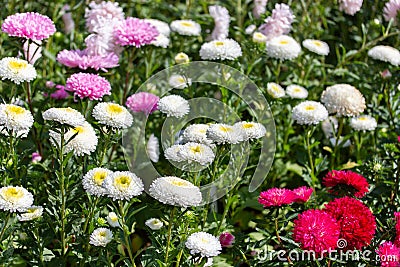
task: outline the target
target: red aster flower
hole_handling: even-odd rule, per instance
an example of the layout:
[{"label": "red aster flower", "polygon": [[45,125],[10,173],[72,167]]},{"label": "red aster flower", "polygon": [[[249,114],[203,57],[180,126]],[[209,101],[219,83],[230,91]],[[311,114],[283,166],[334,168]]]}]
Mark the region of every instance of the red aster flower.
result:
[{"label": "red aster flower", "polygon": [[378,253],[381,262],[381,266],[390,267],[395,267],[399,266],[400,260],[400,250],[391,242],[385,241],[387,242],[382,243],[376,252]]},{"label": "red aster flower", "polygon": [[342,249],[344,250],[361,249],[361,248],[369,245],[375,233],[376,227],[375,217],[367,206],[366,206],[359,200],[349,197],[344,197],[333,200],[326,205],[324,210],[334,217],[340,225],[340,238],[346,240],[347,246]]},{"label": "red aster flower", "polygon": [[351,171],[341,171],[333,170],[326,175],[323,179],[323,184],[327,187],[333,187],[328,191],[333,194],[342,196],[347,195],[353,195],[358,198],[362,197],[369,191],[368,189],[369,185],[365,178],[361,175]]},{"label": "red aster flower", "polygon": [[303,203],[308,201],[310,197],[313,192],[313,189],[305,186],[304,186],[297,188],[292,190],[292,191],[296,196],[295,200],[293,201],[296,202]]},{"label": "red aster flower", "polygon": [[400,212],[396,212],[394,213],[396,224],[395,228],[396,230],[396,235],[394,243],[397,247],[400,247]]},{"label": "red aster flower", "polygon": [[222,247],[232,247],[235,240],[235,236],[227,232],[224,232],[226,233],[222,233],[219,237],[219,240]]},{"label": "red aster flower", "polygon": [[290,190],[288,189],[272,188],[268,190],[260,193],[260,195],[257,201],[265,207],[280,206],[293,203],[296,197],[296,195]]},{"label": "red aster flower", "polygon": [[315,252],[318,257],[323,251],[328,251],[336,248],[340,232],[340,228],[336,220],[329,214],[323,211],[319,210],[308,210],[298,215],[298,218],[294,222],[293,236],[293,240],[301,244],[301,248],[304,250],[311,250]]}]

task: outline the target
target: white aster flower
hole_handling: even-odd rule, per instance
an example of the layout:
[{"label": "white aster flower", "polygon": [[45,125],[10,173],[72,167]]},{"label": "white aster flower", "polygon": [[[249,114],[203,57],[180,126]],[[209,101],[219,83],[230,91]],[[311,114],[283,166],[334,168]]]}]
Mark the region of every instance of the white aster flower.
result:
[{"label": "white aster flower", "polygon": [[195,254],[199,254],[203,257],[212,257],[216,256],[220,254],[222,249],[221,245],[217,237],[205,232],[197,232],[190,235],[185,243],[185,246],[190,250],[190,254],[195,255]]},{"label": "white aster flower", "polygon": [[228,37],[229,33],[230,16],[228,10],[224,7],[216,5],[212,5],[214,6],[209,6],[209,11],[210,15],[214,20],[215,26],[212,32],[211,37],[212,40],[220,40],[224,39]]},{"label": "white aster flower", "polygon": [[209,127],[209,125],[205,124],[191,124],[193,125],[189,125],[187,128],[186,127],[183,133],[183,140],[186,142],[195,142],[205,144],[211,147],[214,147],[212,140],[208,139],[207,136],[207,131]]},{"label": "white aster flower", "polygon": [[95,246],[100,246],[105,247],[108,243],[112,241],[113,237],[113,235],[111,231],[107,228],[98,228],[94,230],[90,236],[90,241],[89,243]]},{"label": "white aster flower", "polygon": [[215,157],[215,155],[211,148],[209,146],[202,144],[193,142],[189,142],[184,145],[183,146],[179,153],[180,153],[183,159],[189,163],[196,162],[204,166],[208,165],[212,163]]},{"label": "white aster flower", "polygon": [[192,84],[191,79],[182,75],[176,74],[174,74],[170,76],[169,81],[169,85],[174,88],[181,89],[183,89],[191,85]]},{"label": "white aster flower", "polygon": [[107,217],[107,221],[111,227],[119,227],[120,225],[119,223],[117,214],[114,212],[109,212]]},{"label": "white aster flower", "polygon": [[254,32],[252,37],[252,41],[256,43],[266,43],[267,39],[267,36],[260,32]]},{"label": "white aster flower", "polygon": [[11,131],[18,136],[22,136],[29,131],[33,124],[34,120],[31,112],[24,108],[16,105],[10,104],[0,104],[0,129],[2,128],[6,131]]},{"label": "white aster flower", "polygon": [[249,25],[247,28],[246,26],[245,33],[245,34],[249,35],[251,34],[256,30],[257,26],[253,24]]},{"label": "white aster flower", "polygon": [[152,133],[148,140],[146,148],[147,149],[147,153],[151,161],[157,163],[159,159],[160,152],[159,147],[159,143],[158,138],[153,135]]},{"label": "white aster flower", "polygon": [[177,54],[174,59],[176,64],[187,63],[190,61],[188,55],[182,52],[181,52]]},{"label": "white aster flower", "polygon": [[43,207],[41,206],[32,206],[23,211],[23,213],[17,215],[17,219],[20,221],[30,221],[38,218],[42,216],[43,212]]},{"label": "white aster flower", "polygon": [[171,176],[166,177],[161,177],[154,180],[150,187],[149,191],[150,195],[159,201],[165,204],[173,205],[183,207],[187,207],[198,206],[202,200],[202,196],[199,188],[195,186],[190,182],[177,177]]},{"label": "white aster flower", "polygon": [[169,25],[165,22],[155,19],[144,19],[144,21],[151,24],[155,27],[156,27],[157,31],[161,34],[167,37],[170,35],[170,29]]},{"label": "white aster flower", "polygon": [[267,82],[267,93],[271,96],[276,99],[281,98],[285,96],[285,90],[278,84],[273,82],[269,82],[268,84]]},{"label": "white aster flower", "polygon": [[326,88],[322,93],[321,97],[321,101],[327,109],[329,113],[336,113],[336,116],[350,116],[348,117],[356,116],[363,112],[366,107],[365,103],[365,99],[359,90],[352,86],[348,84],[337,84]]},{"label": "white aster flower", "polygon": [[234,128],[238,128],[245,133],[246,137],[244,140],[254,139],[258,139],[263,137],[266,135],[266,131],[265,127],[261,124],[256,122],[250,122],[242,121],[234,124]]},{"label": "white aster flower", "polygon": [[328,118],[328,112],[326,108],[320,103],[315,101],[305,101],[295,106],[292,111],[292,117],[298,124],[305,125],[317,124],[322,121],[323,121]]},{"label": "white aster flower", "polygon": [[33,196],[29,191],[24,188],[20,186],[8,186],[0,188],[0,209],[6,211],[14,212],[19,211],[23,211],[31,207],[33,203]]},{"label": "white aster flower", "polygon": [[67,124],[74,127],[83,125],[85,123],[85,119],[83,115],[78,111],[72,108],[68,107],[66,108],[51,108],[43,112],[42,115],[43,119],[46,120],[54,121],[58,122],[62,124]]},{"label": "white aster flower", "polygon": [[339,4],[340,4],[339,9],[340,11],[344,11],[347,14],[352,16],[359,11],[360,11],[361,8],[363,3],[363,0],[339,0]]},{"label": "white aster flower", "polygon": [[320,40],[308,39],[307,39],[302,42],[303,47],[304,47],[310,51],[315,53],[319,55],[327,56],[328,55],[330,51],[329,47],[327,43]]},{"label": "white aster flower", "polygon": [[117,171],[109,175],[104,181],[103,186],[108,190],[108,196],[114,200],[129,200],[134,197],[140,195],[144,189],[143,181],[133,173],[126,171]]},{"label": "white aster flower", "polygon": [[289,85],[286,89],[286,93],[289,97],[297,99],[304,99],[308,97],[308,91],[303,87],[298,85],[292,84],[294,85]]},{"label": "white aster flower", "polygon": [[89,195],[102,196],[107,195],[108,192],[107,189],[102,186],[105,179],[113,172],[108,169],[104,168],[94,168],[87,172],[83,177],[82,181],[83,187]]},{"label": "white aster flower", "polygon": [[396,48],[389,46],[379,45],[372,48],[368,51],[368,56],[376,60],[387,62],[395,66],[399,66],[400,64],[400,52]]},{"label": "white aster flower", "polygon": [[[82,156],[85,154],[89,155],[90,153],[95,151],[98,143],[98,139],[94,130],[92,126],[86,121],[83,125],[74,127],[70,129],[65,133],[64,138],[65,142],[69,142],[64,146],[64,152],[65,154],[73,151],[76,156]],[[49,133],[51,139],[50,139],[53,145],[58,145],[59,148],[61,144],[61,135],[54,131],[50,130]]]},{"label": "white aster flower", "polygon": [[29,82],[35,79],[37,75],[37,73],[33,65],[30,64],[25,60],[20,59],[12,57],[7,57],[0,60],[0,76],[3,80],[8,79],[17,84],[19,84],[22,82]]},{"label": "white aster flower", "polygon": [[97,104],[93,109],[92,116],[100,123],[114,128],[123,129],[127,128],[131,126],[133,121],[133,117],[127,109],[119,104],[113,103],[102,102]]},{"label": "white aster flower", "polygon": [[158,230],[162,228],[163,226],[163,222],[160,220],[156,218],[151,218],[147,220],[146,219],[145,225],[149,227],[150,229],[154,230]]},{"label": "white aster flower", "polygon": [[201,25],[191,20],[174,20],[170,25],[171,30],[178,33],[178,34],[188,36],[199,36],[201,32]]},{"label": "white aster flower", "polygon": [[181,162],[185,160],[181,152],[183,149],[183,145],[177,144],[178,145],[173,145],[165,150],[164,153],[165,158],[172,161],[177,162]]},{"label": "white aster flower", "polygon": [[374,131],[377,126],[377,121],[372,116],[366,115],[362,115],[357,117],[351,118],[350,125],[354,130],[359,131]]},{"label": "white aster flower", "polygon": [[158,108],[161,112],[166,114],[168,118],[169,117],[172,117],[181,118],[188,114],[190,110],[189,102],[180,96],[176,95],[170,95],[168,96],[162,97],[158,102]]},{"label": "white aster flower", "polygon": [[246,134],[241,128],[221,123],[217,123],[219,124],[211,124],[207,131],[207,137],[215,143],[218,144],[236,144],[242,141],[246,138]]},{"label": "white aster flower", "polygon": [[231,39],[226,39],[222,40],[216,40],[204,43],[201,47],[200,51],[200,55],[201,59],[206,60],[234,60],[242,55],[242,51],[240,46],[235,40]]},{"label": "white aster flower", "polygon": [[338,121],[335,117],[331,116],[330,115],[327,119],[322,122],[321,126],[326,138],[329,138],[335,135],[338,129]]},{"label": "white aster flower", "polygon": [[157,47],[167,48],[168,47],[170,43],[170,39],[166,36],[162,34],[159,34],[156,38],[156,39],[151,42],[151,44]]},{"label": "white aster flower", "polygon": [[286,35],[282,35],[273,38],[266,43],[266,50],[267,54],[269,57],[283,60],[290,60],[295,58],[299,55],[301,51],[301,47],[297,41],[291,37]]}]

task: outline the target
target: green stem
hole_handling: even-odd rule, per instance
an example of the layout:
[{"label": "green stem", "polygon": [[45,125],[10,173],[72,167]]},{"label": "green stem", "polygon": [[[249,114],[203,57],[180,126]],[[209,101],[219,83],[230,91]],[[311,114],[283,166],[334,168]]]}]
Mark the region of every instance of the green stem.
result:
[{"label": "green stem", "polygon": [[220,232],[220,230],[228,212],[232,201],[231,198],[232,196],[229,192],[227,195],[227,202],[224,208],[224,210],[221,219],[218,224],[218,226],[215,232],[215,233],[217,236]]},{"label": "green stem", "polygon": [[[177,259],[175,267],[179,267],[180,265],[180,261],[183,254],[184,248],[181,248],[177,256]],[[185,227],[184,235],[182,239],[180,240],[186,240],[186,233],[188,232],[189,224],[188,222]]]},{"label": "green stem", "polygon": [[104,143],[103,149],[100,156],[98,163],[98,166],[101,167],[103,166],[103,162],[104,158],[107,153],[109,146],[112,133],[111,131],[106,131],[108,132],[104,132],[105,139],[103,145]]},{"label": "green stem", "polygon": [[1,245],[1,241],[4,239],[2,239],[8,224],[9,220],[11,216],[11,212],[8,212],[7,216],[3,224],[2,231],[1,229],[0,236],[0,243]]},{"label": "green stem", "polygon": [[167,264],[168,262],[169,250],[171,239],[172,234],[172,230],[174,215],[176,208],[177,207],[173,207],[173,208],[170,213],[169,220],[168,231],[167,242],[165,258],[165,263]]},{"label": "green stem", "polygon": [[125,210],[122,201],[119,201],[119,209],[121,217],[122,227],[124,233],[124,237],[125,245],[128,251],[129,258],[131,262],[133,267],[137,267],[136,266],[132,252],[130,236],[130,234],[127,224],[126,226],[125,215]]},{"label": "green stem", "polygon": [[310,167],[310,173],[312,181],[312,186],[315,190],[315,188],[317,181],[315,173],[315,168],[312,153],[312,148],[310,142],[310,138],[312,135],[314,131],[314,127],[313,129],[307,131],[306,136],[306,143],[307,151]]},{"label": "green stem", "polygon": [[65,229],[66,197],[65,187],[64,166],[64,155],[65,129],[63,126],[61,129],[61,135],[60,133],[61,139],[59,152],[60,166],[60,178],[59,176],[60,181],[61,203],[61,210],[60,212],[61,226],[60,232],[61,236],[62,254],[63,257],[66,253],[66,246]]},{"label": "green stem", "polygon": [[338,130],[337,134],[335,135],[336,139],[335,142],[334,151],[332,155],[331,162],[331,169],[333,170],[335,166],[335,161],[338,165],[340,162],[339,150],[340,144],[340,138],[342,134],[344,125],[343,117],[339,117],[338,120],[339,127]]},{"label": "green stem", "polygon": [[96,196],[94,202],[94,203],[90,208],[89,213],[85,221],[85,223],[83,229],[83,233],[86,233],[87,228],[89,224],[92,219],[94,213],[97,205],[99,201],[100,198]]}]

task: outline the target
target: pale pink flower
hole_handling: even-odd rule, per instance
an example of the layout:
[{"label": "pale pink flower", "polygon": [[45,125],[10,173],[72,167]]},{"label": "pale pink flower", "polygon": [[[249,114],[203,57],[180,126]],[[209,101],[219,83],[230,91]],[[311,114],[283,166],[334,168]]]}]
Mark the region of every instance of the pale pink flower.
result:
[{"label": "pale pink flower", "polygon": [[339,7],[340,11],[344,11],[346,14],[351,15],[353,16],[356,12],[360,11],[361,7],[363,3],[363,0],[339,0],[340,7],[339,5]]},{"label": "pale pink flower", "polygon": [[96,74],[82,73],[77,73],[72,75],[67,79],[66,84],[66,90],[74,92],[74,96],[77,96],[82,99],[87,97],[91,100],[97,100],[101,99],[105,95],[110,95],[111,87],[110,83],[104,78]]},{"label": "pale pink flower", "polygon": [[33,152],[31,156],[32,158],[32,163],[36,163],[41,161],[42,160],[42,156],[37,152]]},{"label": "pale pink flower", "polygon": [[45,86],[48,88],[53,88],[57,85],[52,81],[46,81]]},{"label": "pale pink flower", "polygon": [[2,25],[2,31],[6,33],[11,36],[20,37],[31,39],[37,41],[45,39],[54,34],[56,30],[55,26],[53,22],[49,17],[33,12],[28,12],[26,13],[19,13],[12,15],[8,16],[4,21]]},{"label": "pale pink flower", "polygon": [[138,48],[142,46],[147,44],[151,44],[156,38],[159,34],[156,28],[151,24],[142,19],[130,17],[120,24],[114,29],[114,33],[115,43],[124,46],[134,46]]},{"label": "pale pink flower", "polygon": [[291,25],[295,17],[287,4],[276,4],[271,16],[265,19],[265,23],[260,26],[259,31],[265,35],[268,40],[281,35],[288,34],[291,30],[292,26]]},{"label": "pale pink flower", "polygon": [[98,4],[94,2],[91,2],[85,12],[86,26],[89,32],[93,33],[94,32],[98,33],[103,30],[101,29],[110,25],[113,26],[124,20],[124,13],[122,9],[117,2],[102,1],[102,2]]},{"label": "pale pink flower", "polygon": [[27,61],[31,64],[34,65],[37,60],[42,57],[42,48],[41,46],[42,42],[40,41],[31,42],[30,40],[26,40],[23,45],[24,56]]},{"label": "pale pink flower", "polygon": [[66,34],[68,34],[72,32],[75,27],[75,24],[73,19],[72,18],[71,10],[69,5],[64,5],[62,9],[61,10],[63,13],[62,18],[64,25],[64,29],[63,29]]},{"label": "pale pink flower", "polygon": [[255,0],[254,2],[253,15],[256,19],[260,18],[260,16],[266,12],[266,7],[268,0]]},{"label": "pale pink flower", "polygon": [[212,17],[213,17],[215,25],[213,31],[211,35],[211,40],[222,40],[227,38],[229,34],[229,28],[230,18],[228,10],[224,7],[216,5],[214,5],[209,7],[209,12]]},{"label": "pale pink flower", "polygon": [[140,92],[134,94],[127,98],[126,105],[131,111],[136,112],[144,112],[145,114],[149,114],[153,112],[158,109],[158,105],[157,104],[159,100],[159,97],[153,94],[146,92]]},{"label": "pale pink flower", "polygon": [[123,51],[123,48],[115,43],[115,39],[113,35],[113,27],[103,27],[101,32],[98,34],[91,34],[85,38],[86,50],[88,55],[99,55],[103,56],[107,55],[111,53],[118,55]]},{"label": "pale pink flower", "polygon": [[385,5],[383,11],[384,20],[389,21],[392,19],[393,19],[395,24],[397,24],[397,16],[399,12],[400,8],[400,0],[389,0]]},{"label": "pale pink flower", "polygon": [[107,72],[106,68],[113,68],[118,66],[119,57],[114,53],[109,53],[105,55],[89,55],[87,49],[83,50],[63,50],[57,54],[57,61],[64,65],[68,67],[74,68],[76,67],[85,70],[91,68],[96,70],[100,69]]}]

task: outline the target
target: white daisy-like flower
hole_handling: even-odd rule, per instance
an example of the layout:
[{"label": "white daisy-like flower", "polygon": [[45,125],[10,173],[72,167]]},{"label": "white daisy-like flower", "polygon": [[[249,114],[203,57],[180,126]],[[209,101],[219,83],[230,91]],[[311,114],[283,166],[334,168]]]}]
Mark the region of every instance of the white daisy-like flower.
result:
[{"label": "white daisy-like flower", "polygon": [[183,140],[186,142],[195,142],[205,144],[211,147],[215,146],[211,140],[207,138],[207,131],[209,127],[209,125],[205,124],[192,124],[185,128],[184,132],[183,133]]},{"label": "white daisy-like flower", "polygon": [[146,148],[147,149],[147,153],[151,161],[157,163],[159,159],[160,152],[159,147],[159,143],[158,138],[153,135],[152,133],[148,140]]},{"label": "white daisy-like flower", "polygon": [[302,86],[293,84],[294,85],[289,85],[286,89],[286,93],[289,97],[297,99],[304,99],[308,97],[308,91],[303,87]]},{"label": "white daisy-like flower", "polygon": [[30,64],[25,60],[20,59],[12,57],[7,57],[0,60],[0,76],[3,80],[8,79],[17,84],[19,84],[22,82],[29,82],[33,80],[37,77],[37,73],[33,65]]},{"label": "white daisy-like flower", "polygon": [[99,246],[106,247],[106,245],[112,241],[113,237],[113,233],[107,228],[98,228],[94,230],[90,236],[90,241],[89,243],[95,246]]},{"label": "white daisy-like flower", "polygon": [[285,96],[285,90],[278,84],[273,82],[269,82],[268,84],[267,82],[267,93],[271,96],[276,99],[281,98]]},{"label": "white daisy-like flower", "polygon": [[352,86],[348,84],[337,84],[326,88],[322,93],[321,97],[321,101],[325,106],[330,114],[332,113],[336,113],[336,116],[350,116],[348,117],[356,116],[363,112],[366,107],[365,99],[359,90]]},{"label": "white daisy-like flower", "polygon": [[208,146],[200,143],[190,142],[183,145],[183,146],[179,153],[180,153],[183,159],[189,163],[196,162],[204,166],[208,165],[212,163],[215,157],[215,155],[212,149]]},{"label": "white daisy-like flower", "polygon": [[108,190],[108,196],[114,200],[129,200],[134,197],[140,195],[144,189],[143,181],[133,173],[128,171],[115,171],[105,179],[103,186]]},{"label": "white daisy-like flower", "polygon": [[192,84],[191,79],[182,75],[176,74],[174,74],[170,76],[169,81],[169,85],[174,88],[181,89],[183,89],[191,85]]},{"label": "white daisy-like flower", "polygon": [[338,129],[338,121],[335,117],[331,116],[330,116],[322,122],[321,126],[326,138],[330,138],[330,137],[334,136]]},{"label": "white daisy-like flower", "polygon": [[272,58],[280,59],[285,60],[290,60],[295,58],[299,55],[301,51],[301,47],[300,45],[296,40],[289,36],[285,35],[281,35],[273,38],[270,40],[266,42],[266,51],[268,56]]},{"label": "white daisy-like flower", "polygon": [[168,47],[170,43],[170,39],[166,36],[162,34],[160,34],[155,38],[156,39],[152,41],[151,44],[157,47],[167,48]]},{"label": "white daisy-like flower", "polygon": [[119,104],[113,103],[102,102],[97,104],[93,109],[92,116],[100,123],[114,128],[123,129],[127,128],[131,126],[133,121],[133,117],[127,109]]},{"label": "white daisy-like flower", "polygon": [[207,131],[207,137],[215,143],[218,144],[236,144],[244,140],[245,140],[246,136],[245,132],[240,128],[238,127],[233,127],[233,126],[221,123],[217,123],[219,124],[211,124]]},{"label": "white daisy-like flower", "polygon": [[190,61],[188,55],[185,53],[181,52],[177,54],[174,59],[176,64],[187,63]]},{"label": "white daisy-like flower", "polygon": [[250,122],[242,121],[234,124],[234,128],[238,128],[245,133],[246,137],[244,140],[254,139],[258,139],[263,137],[266,135],[266,131],[265,127],[261,124],[256,122]]},{"label": "white daisy-like flower", "polygon": [[85,123],[85,119],[83,115],[78,111],[72,108],[68,107],[66,108],[51,108],[43,112],[42,115],[43,119],[46,120],[54,121],[58,122],[62,124],[67,124],[75,127],[83,125]]},{"label": "white daisy-like flower", "polygon": [[267,36],[263,34],[260,32],[254,32],[252,36],[252,41],[256,43],[266,43],[267,39]]},{"label": "white daisy-like flower", "polygon": [[307,39],[302,42],[303,47],[304,47],[310,51],[319,55],[327,56],[329,54],[330,50],[328,45],[326,42],[319,40],[311,39]]},{"label": "white daisy-like flower", "polygon": [[400,64],[400,52],[396,48],[389,46],[381,45],[379,45],[372,48],[368,51],[368,56],[376,60],[387,62],[395,66],[399,66]]},{"label": "white daisy-like flower", "polygon": [[161,177],[154,180],[150,186],[149,192],[152,197],[165,204],[173,205],[183,207],[188,207],[197,206],[201,203],[202,199],[202,195],[199,188],[194,185],[188,181],[182,179],[177,177],[171,176]]},{"label": "white daisy-like flower", "polygon": [[174,20],[170,25],[171,30],[178,33],[178,34],[188,36],[199,36],[201,33],[201,25],[191,20]]},{"label": "white daisy-like flower", "polygon": [[190,250],[190,254],[194,255],[199,254],[203,257],[212,257],[216,256],[220,254],[222,249],[221,245],[217,237],[205,232],[197,232],[190,235],[185,243],[185,246]]},{"label": "white daisy-like flower", "polygon": [[[73,151],[76,156],[82,156],[86,153],[88,155],[96,150],[98,139],[94,130],[92,126],[86,121],[83,125],[74,127],[70,129],[65,133],[64,138],[65,142],[69,142],[64,146],[64,152],[65,154]],[[53,145],[58,145],[59,148],[61,144],[61,135],[54,131],[50,130],[49,133],[51,139],[50,139]]]},{"label": "white daisy-like flower", "polygon": [[98,196],[102,196],[107,195],[108,192],[107,189],[102,186],[105,179],[113,172],[108,169],[104,168],[94,168],[87,172],[83,177],[82,181],[83,187],[86,191],[88,193],[91,195]]},{"label": "white daisy-like flower", "polygon": [[358,131],[372,131],[376,129],[377,125],[377,121],[372,116],[366,115],[362,115],[357,117],[351,118],[350,122],[350,126],[355,130]]},{"label": "white daisy-like flower", "polygon": [[151,24],[155,27],[156,27],[157,31],[161,34],[167,37],[170,35],[170,29],[169,25],[165,22],[155,19],[144,19],[144,21]]},{"label": "white daisy-like flower", "polygon": [[249,25],[249,26],[245,28],[245,34],[249,35],[251,34],[256,30],[257,26],[253,24]]},{"label": "white daisy-like flower", "polygon": [[292,111],[292,117],[298,124],[305,125],[317,124],[322,121],[323,121],[328,118],[328,112],[326,108],[321,103],[314,101],[305,101],[295,106]]},{"label": "white daisy-like flower", "polygon": [[119,227],[120,225],[119,223],[117,214],[114,212],[109,212],[107,217],[107,221],[111,227]]},{"label": "white daisy-like flower", "polygon": [[34,200],[32,195],[29,191],[24,188],[20,186],[8,186],[0,188],[0,209],[6,211],[14,212],[19,211],[24,211],[32,206]]},{"label": "white daisy-like flower", "polygon": [[10,104],[0,104],[0,127],[7,131],[11,131],[18,135],[23,135],[29,131],[33,124],[34,120],[31,112],[24,108],[16,105]]},{"label": "white daisy-like flower", "polygon": [[181,152],[183,149],[183,145],[177,144],[178,145],[173,145],[165,150],[164,153],[165,158],[172,161],[177,162],[181,162],[185,160]]},{"label": "white daisy-like flower", "polygon": [[161,112],[166,114],[167,116],[168,117],[172,117],[181,118],[188,114],[190,110],[189,102],[180,96],[178,95],[170,95],[168,96],[162,97],[158,102],[158,108]]},{"label": "white daisy-like flower", "polygon": [[162,228],[163,226],[163,222],[160,220],[156,218],[151,218],[147,220],[146,219],[145,225],[149,227],[150,229],[154,230],[158,230]]},{"label": "white daisy-like flower", "polygon": [[23,213],[17,215],[17,217],[18,221],[30,221],[38,218],[42,216],[43,212],[43,207],[41,206],[32,206],[23,211]]},{"label": "white daisy-like flower", "polygon": [[216,40],[204,43],[201,47],[199,54],[200,54],[201,59],[206,60],[234,60],[242,55],[242,51],[240,46],[235,40],[231,39],[226,39],[222,40]]}]

